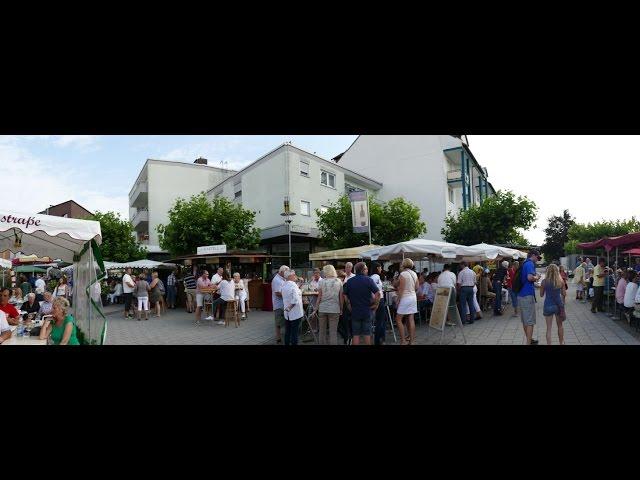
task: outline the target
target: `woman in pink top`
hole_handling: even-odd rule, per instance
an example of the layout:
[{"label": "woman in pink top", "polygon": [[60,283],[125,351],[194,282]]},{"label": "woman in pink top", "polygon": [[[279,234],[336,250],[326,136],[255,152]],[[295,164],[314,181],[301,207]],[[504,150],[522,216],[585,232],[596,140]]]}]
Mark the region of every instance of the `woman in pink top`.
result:
[{"label": "woman in pink top", "polygon": [[622,315],[625,309],[624,306],[624,300],[626,288],[628,283],[625,275],[621,275],[618,281],[615,294],[616,298],[617,307],[620,311],[621,317],[622,320]]}]

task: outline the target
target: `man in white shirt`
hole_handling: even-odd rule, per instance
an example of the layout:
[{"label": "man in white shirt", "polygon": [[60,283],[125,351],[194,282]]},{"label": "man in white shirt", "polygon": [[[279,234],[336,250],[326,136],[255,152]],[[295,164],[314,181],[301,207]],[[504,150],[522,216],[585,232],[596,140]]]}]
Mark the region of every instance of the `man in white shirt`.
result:
[{"label": "man in white shirt", "polygon": [[0,344],[11,338],[12,334],[10,327],[7,320],[6,315],[3,311],[0,311]]},{"label": "man in white shirt", "polygon": [[[223,279],[223,275],[224,269],[223,267],[218,267],[217,271],[211,279],[211,285],[215,286],[217,287]],[[222,317],[221,319],[222,313],[222,309],[218,309],[216,306],[216,310],[211,313],[215,317],[216,313],[219,312],[218,317],[218,324],[224,324]],[[218,292],[214,294],[214,300],[220,297]],[[214,318],[207,318],[208,321]]]},{"label": "man in white shirt", "polygon": [[287,280],[282,288],[282,294],[284,307],[285,325],[285,345],[298,345],[298,334],[300,323],[304,315],[302,296],[301,291],[296,283],[297,276],[294,270],[290,270],[287,275]]},{"label": "man in white shirt", "polygon": [[282,265],[277,273],[274,277],[271,283],[272,297],[272,301],[274,313],[275,327],[275,336],[277,344],[281,344],[282,342],[283,330],[285,326],[284,307],[282,293],[282,288],[286,282],[285,275],[289,268],[288,266]]},{"label": "man in white shirt", "polygon": [[213,276],[211,279],[211,283],[214,285],[218,285],[222,279],[222,275],[224,270],[221,266],[217,269],[217,273],[213,275]]},{"label": "man in white shirt", "polygon": [[352,271],[353,269],[353,265],[350,261],[345,264],[345,275],[346,275],[344,283],[347,283],[349,279],[350,279],[356,276]]},{"label": "man in white shirt", "polygon": [[457,294],[456,289],[456,275],[450,271],[450,266],[451,265],[447,264],[443,266],[443,271],[438,275],[437,288],[449,288],[451,292],[449,302],[449,307],[455,307],[456,305]]},{"label": "man in white shirt", "polygon": [[125,311],[125,318],[129,318],[130,311],[132,306],[132,302],[133,292],[136,286],[131,276],[131,268],[129,267],[125,269],[125,273],[123,277],[122,284],[124,301]]},{"label": "man in white shirt", "polygon": [[457,284],[459,285],[460,303],[460,315],[464,324],[471,324],[475,322],[470,314],[467,320],[464,310],[464,305],[467,304],[469,308],[469,312],[475,312],[475,308],[473,300],[474,294],[473,288],[474,288],[476,280],[476,274],[470,269],[468,267],[466,262],[461,262],[460,266],[462,268],[457,277]]},{"label": "man in white shirt", "polygon": [[35,283],[36,289],[42,289],[42,292],[43,294],[46,289],[46,284],[44,280],[43,279],[41,274],[39,274],[37,279]]}]

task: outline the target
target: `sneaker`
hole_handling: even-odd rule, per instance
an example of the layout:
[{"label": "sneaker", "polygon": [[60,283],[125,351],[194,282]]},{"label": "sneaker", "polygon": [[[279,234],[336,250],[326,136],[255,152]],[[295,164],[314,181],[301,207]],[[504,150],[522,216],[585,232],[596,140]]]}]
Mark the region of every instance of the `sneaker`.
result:
[{"label": "sneaker", "polygon": [[456,323],[448,321],[446,323],[447,326],[456,326]]},{"label": "sneaker", "polygon": [[225,325],[225,322],[223,321],[219,321],[215,323],[218,325]]},{"label": "sneaker", "polygon": [[213,317],[212,316],[208,316],[207,318],[206,316],[206,320],[213,320]]},{"label": "sneaker", "polygon": [[531,341],[531,345],[535,345],[539,344],[539,341],[538,340],[532,339]]},{"label": "sneaker", "polygon": [[242,314],[241,318],[242,320],[246,319],[246,314]]}]

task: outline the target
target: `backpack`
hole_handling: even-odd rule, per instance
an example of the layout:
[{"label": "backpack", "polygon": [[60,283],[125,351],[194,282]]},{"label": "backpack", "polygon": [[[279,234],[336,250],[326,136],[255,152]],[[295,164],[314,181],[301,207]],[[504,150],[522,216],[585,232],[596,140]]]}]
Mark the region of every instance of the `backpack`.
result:
[{"label": "backpack", "polygon": [[158,285],[157,285],[161,294],[165,294],[166,292],[164,284],[161,279],[158,280]]},{"label": "backpack", "polygon": [[522,280],[522,269],[524,265],[527,262],[523,262],[523,264],[519,266],[516,272],[515,273],[515,277],[512,282],[512,289],[515,293],[519,293],[524,285],[523,281]]}]

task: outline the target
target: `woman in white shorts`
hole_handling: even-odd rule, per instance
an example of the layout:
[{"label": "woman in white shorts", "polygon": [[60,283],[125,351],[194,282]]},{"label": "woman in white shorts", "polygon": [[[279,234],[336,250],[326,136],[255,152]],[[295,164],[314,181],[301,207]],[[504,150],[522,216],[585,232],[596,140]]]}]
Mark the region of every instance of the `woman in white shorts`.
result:
[{"label": "woman in white shorts", "polygon": [[409,327],[410,345],[415,344],[415,325],[414,316],[417,312],[417,292],[419,288],[417,274],[412,270],[414,263],[411,259],[405,258],[402,263],[403,270],[399,277],[399,284],[397,289],[398,295],[398,305],[396,313],[396,321],[402,343],[402,345],[406,345],[405,331],[402,319],[404,315],[409,315]]},{"label": "woman in white shorts", "polygon": [[149,316],[149,294],[150,288],[148,283],[144,274],[140,274],[138,282],[136,284],[136,288],[138,304],[138,321],[140,321],[142,312],[144,309],[145,316],[145,320],[148,320]]}]

